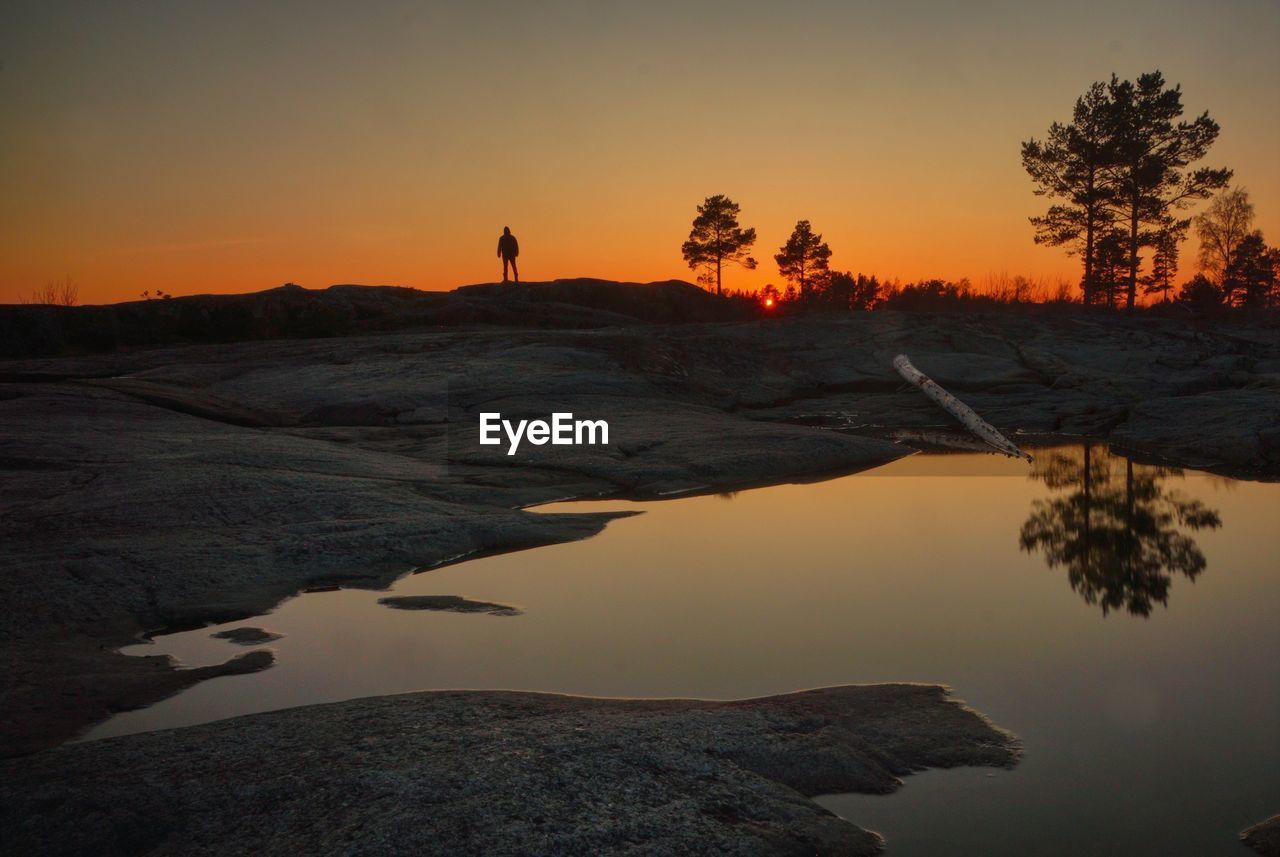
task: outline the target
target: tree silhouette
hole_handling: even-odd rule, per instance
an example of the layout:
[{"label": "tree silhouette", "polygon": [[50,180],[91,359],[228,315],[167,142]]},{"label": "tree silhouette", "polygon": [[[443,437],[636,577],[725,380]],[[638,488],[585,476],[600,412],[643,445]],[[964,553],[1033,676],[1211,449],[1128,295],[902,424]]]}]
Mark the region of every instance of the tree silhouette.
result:
[{"label": "tree silhouette", "polygon": [[1026,552],[1041,551],[1049,568],[1066,567],[1070,585],[1087,603],[1100,605],[1104,615],[1122,608],[1134,615],[1149,616],[1156,602],[1165,605],[1175,572],[1194,580],[1206,567],[1206,559],[1193,538],[1185,532],[1222,526],[1217,512],[1164,486],[1166,479],[1182,476],[1181,471],[1135,464],[1087,444],[1077,451],[1055,450],[1033,467],[1031,478],[1041,480],[1057,496],[1033,501],[1032,512],[1020,530],[1019,545]]},{"label": "tree silhouette", "polygon": [[1108,304],[1114,305],[1114,289],[1098,269],[1100,256],[1109,267],[1115,260],[1115,246],[1099,249],[1101,241],[1113,242],[1113,229],[1123,229],[1125,306],[1130,312],[1135,304],[1143,248],[1154,247],[1153,268],[1143,284],[1167,294],[1176,265],[1177,247],[1191,221],[1174,216],[1183,208],[1225,186],[1232,174],[1229,169],[1189,168],[1204,156],[1218,135],[1219,127],[1206,113],[1184,122],[1180,86],[1167,88],[1162,74],[1157,71],[1140,75],[1135,83],[1112,76],[1109,84],[1095,83],[1077,100],[1070,124],[1053,123],[1044,141],[1032,139],[1022,143],[1022,164],[1035,184],[1035,194],[1057,200],[1044,215],[1031,218],[1037,243],[1064,246],[1084,259],[1083,291],[1085,304],[1098,301],[1099,292],[1106,291]]},{"label": "tree silhouette", "polygon": [[1202,274],[1216,286],[1220,301],[1231,305],[1254,308],[1265,307],[1274,300],[1280,264],[1280,251],[1267,246],[1262,232],[1252,229],[1254,208],[1245,189],[1238,187],[1217,195],[1205,211],[1195,218],[1194,223],[1200,243],[1199,263]]},{"label": "tree silhouette", "polygon": [[823,297],[836,308],[846,310],[869,310],[879,297],[881,285],[875,276],[868,276],[860,273],[855,276],[852,272],[831,271],[829,275],[827,284]]},{"label": "tree silhouette", "polygon": [[860,273],[855,277],[850,297],[850,308],[860,310],[870,310],[877,302],[881,296],[882,287],[875,275],[868,276]]},{"label": "tree silhouette", "polygon": [[1094,288],[1085,300],[1093,302],[1103,302],[1111,308],[1115,308],[1127,267],[1127,258],[1124,233],[1117,228],[1109,228],[1095,240],[1093,251],[1094,257],[1092,269]]},{"label": "tree silhouette", "polygon": [[1219,133],[1219,127],[1206,112],[1191,121],[1177,121],[1183,114],[1180,86],[1166,87],[1162,73],[1155,71],[1139,76],[1136,82],[1122,81],[1113,75],[1107,89],[1111,157],[1106,172],[1112,191],[1107,198],[1119,220],[1126,225],[1128,268],[1125,308],[1131,312],[1135,304],[1141,248],[1150,245],[1155,235],[1168,228],[1174,212],[1197,200],[1206,198],[1227,184],[1233,172],[1228,169],[1200,168],[1188,172],[1188,166],[1204,157]]},{"label": "tree silhouette", "polygon": [[774,257],[782,277],[798,287],[801,300],[809,298],[813,289],[825,287],[830,277],[829,262],[831,251],[820,234],[813,233],[809,220],[799,220],[789,238]]},{"label": "tree silhouette", "polygon": [[1188,281],[1182,285],[1177,300],[1182,304],[1202,310],[1218,306],[1222,303],[1222,295],[1219,289],[1202,273],[1197,273]]},{"label": "tree silhouette", "polygon": [[1094,275],[1095,241],[1107,229],[1114,215],[1108,203],[1112,191],[1105,172],[1111,157],[1109,132],[1110,122],[1106,85],[1096,82],[1076,102],[1070,124],[1052,123],[1044,141],[1032,139],[1022,143],[1022,164],[1035,184],[1034,194],[1061,201],[1050,206],[1043,216],[1029,218],[1035,229],[1035,243],[1068,247],[1068,252],[1082,256],[1084,270],[1081,285],[1085,304],[1095,301],[1098,288]]},{"label": "tree silhouette", "polygon": [[1145,294],[1159,294],[1164,301],[1168,302],[1178,268],[1179,252],[1179,244],[1184,239],[1186,230],[1185,221],[1171,221],[1152,240],[1153,252],[1150,272],[1141,280]]},{"label": "tree silhouette", "polygon": [[1201,270],[1221,289],[1224,285],[1224,281],[1241,244],[1250,234],[1254,217],[1254,208],[1245,189],[1239,187],[1222,192],[1214,197],[1209,206],[1193,220],[1200,245],[1198,262]]},{"label": "tree silhouette", "polygon": [[741,207],[724,195],[708,196],[697,210],[688,239],[682,246],[682,256],[691,269],[699,271],[699,282],[708,285],[714,283],[717,295],[723,294],[722,281],[722,268],[728,264],[737,264],[748,269],[754,269],[758,263],[748,255],[756,239],[755,228],[740,229],[738,218]]},{"label": "tree silhouette", "polygon": [[1240,242],[1225,273],[1221,289],[1224,301],[1247,308],[1262,308],[1272,303],[1276,299],[1277,276],[1280,271],[1280,250],[1266,246],[1262,232],[1254,230]]},{"label": "tree silhouette", "polygon": [[73,281],[69,274],[61,280],[53,280],[47,281],[45,287],[33,289],[29,297],[20,298],[19,302],[25,304],[48,305],[69,307],[78,305],[79,299],[79,288]]}]

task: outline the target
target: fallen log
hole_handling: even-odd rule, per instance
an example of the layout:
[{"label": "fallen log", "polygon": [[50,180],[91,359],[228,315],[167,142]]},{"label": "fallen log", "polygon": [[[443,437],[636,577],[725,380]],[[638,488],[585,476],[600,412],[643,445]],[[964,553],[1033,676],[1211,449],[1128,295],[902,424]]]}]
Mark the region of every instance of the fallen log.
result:
[{"label": "fallen log", "polygon": [[954,417],[967,429],[987,445],[1002,454],[1031,461],[1033,457],[1022,450],[984,420],[973,410],[917,369],[905,354],[899,354],[891,363],[903,378],[918,388],[929,398]]}]

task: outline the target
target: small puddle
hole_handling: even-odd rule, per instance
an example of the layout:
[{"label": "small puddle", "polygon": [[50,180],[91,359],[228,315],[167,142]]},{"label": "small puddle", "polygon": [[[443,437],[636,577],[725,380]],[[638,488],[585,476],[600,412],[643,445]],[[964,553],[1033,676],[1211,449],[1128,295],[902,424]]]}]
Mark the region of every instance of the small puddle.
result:
[{"label": "small puddle", "polygon": [[[146,709],[116,715],[82,740],[185,725],[278,708],[432,688],[520,689],[603,696],[743,698],[824,685],[889,681],[939,682],[1024,741],[1027,757],[1013,772],[972,768],[919,773],[892,796],[836,795],[819,799],[830,809],[888,837],[892,854],[1239,854],[1236,832],[1280,808],[1280,686],[1275,665],[1280,649],[1280,487],[1130,463],[1095,446],[1035,450],[1035,465],[979,454],[916,456],[865,473],[824,482],[641,503],[606,501],[549,505],[538,511],[635,510],[645,514],[614,522],[597,538],[464,562],[400,579],[391,592],[343,590],[302,595],[255,619],[168,635],[125,650],[128,654],[171,654],[187,667],[216,663],[250,649],[210,635],[241,626],[276,632],[277,664],[264,672],[207,681]],[[520,612],[391,609],[380,598],[442,596],[514,607]]]}]

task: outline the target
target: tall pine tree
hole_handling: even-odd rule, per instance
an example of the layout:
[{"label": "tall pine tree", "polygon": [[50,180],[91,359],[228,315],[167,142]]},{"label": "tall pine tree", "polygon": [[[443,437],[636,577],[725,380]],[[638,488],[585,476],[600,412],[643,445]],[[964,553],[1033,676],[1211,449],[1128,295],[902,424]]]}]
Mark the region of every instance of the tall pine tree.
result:
[{"label": "tall pine tree", "polygon": [[1162,73],[1156,71],[1138,76],[1137,82],[1121,81],[1114,74],[1107,88],[1111,158],[1108,166],[1109,202],[1126,235],[1127,272],[1126,281],[1126,308],[1131,312],[1135,304],[1142,247],[1150,245],[1172,217],[1172,213],[1197,200],[1206,198],[1228,183],[1233,171],[1206,167],[1189,170],[1190,165],[1204,157],[1219,134],[1219,127],[1206,112],[1191,121],[1180,120],[1184,110],[1179,85],[1167,89]]},{"label": "tall pine tree", "polygon": [[1083,259],[1082,291],[1085,304],[1095,301],[1099,286],[1094,272],[1095,244],[1113,219],[1112,209],[1108,204],[1111,191],[1106,172],[1110,157],[1108,97],[1105,83],[1095,83],[1077,100],[1070,124],[1052,123],[1044,141],[1032,139],[1022,143],[1022,164],[1035,184],[1035,194],[1057,200],[1044,215],[1031,218],[1037,244],[1068,247],[1068,253],[1077,254]]},{"label": "tall pine tree", "polygon": [[700,271],[699,280],[709,285],[713,282],[718,296],[722,294],[722,273],[724,265],[737,264],[748,269],[754,269],[758,262],[748,254],[756,239],[755,228],[741,229],[738,220],[740,205],[723,195],[713,195],[705,199],[703,204],[699,205],[688,240],[682,245],[683,258],[692,270]]},{"label": "tall pine tree", "polygon": [[[1108,84],[1095,83],[1077,100],[1070,124],[1053,123],[1046,138],[1022,143],[1022,164],[1035,184],[1035,193],[1055,200],[1044,215],[1031,218],[1037,243],[1066,246],[1084,259],[1082,286],[1086,304],[1100,299],[1113,306],[1118,285],[1123,288],[1127,309],[1135,305],[1143,248],[1153,248],[1153,269],[1144,281],[1157,277],[1163,285],[1174,275],[1169,263],[1176,258],[1176,242],[1184,236],[1189,221],[1175,217],[1177,211],[1227,185],[1231,170],[1190,166],[1205,156],[1220,130],[1207,113],[1185,122],[1179,86],[1167,87],[1159,70],[1139,76],[1136,82],[1120,81],[1114,74]],[[1125,269],[1120,284],[1113,280],[1117,263]],[[1123,240],[1117,244],[1115,229],[1121,230]]]}]

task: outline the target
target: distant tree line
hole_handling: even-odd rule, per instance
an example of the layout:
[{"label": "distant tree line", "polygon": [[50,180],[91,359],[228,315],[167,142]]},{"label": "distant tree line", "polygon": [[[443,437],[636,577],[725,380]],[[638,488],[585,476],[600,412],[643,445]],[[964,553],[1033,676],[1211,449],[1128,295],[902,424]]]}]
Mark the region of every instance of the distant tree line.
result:
[{"label": "distant tree line", "polygon": [[[811,304],[833,304],[852,309],[869,309],[875,302],[881,289],[877,278],[830,270],[831,250],[820,234],[814,232],[809,220],[799,220],[787,240],[773,257],[780,274],[788,284],[784,292],[772,284],[766,285],[758,297],[771,305],[792,302]],[[697,273],[698,283],[724,296],[723,277],[725,268],[733,264],[752,270],[759,264],[750,254],[756,240],[755,228],[742,228],[739,222],[740,206],[726,195],[708,196],[698,207],[689,236],[682,246],[682,255],[689,267]]]},{"label": "distant tree line", "polygon": [[1276,275],[1280,257],[1252,227],[1253,209],[1243,188],[1222,192],[1195,221],[1182,215],[1186,208],[1225,189],[1233,176],[1231,169],[1198,166],[1219,134],[1219,126],[1206,112],[1184,121],[1180,86],[1168,87],[1159,70],[1127,82],[1113,75],[1108,83],[1096,82],[1076,101],[1069,123],[1053,122],[1043,140],[1034,138],[1022,144],[1022,164],[1034,183],[1035,193],[1053,201],[1045,213],[1031,218],[1036,243],[1065,247],[1082,260],[1081,292],[1084,303],[1134,309],[1139,291],[1170,301],[1178,266],[1179,246],[1194,222],[1201,243],[1200,274],[1184,285],[1177,296],[1186,303],[1219,303],[1246,307],[1265,306],[1276,301]]},{"label": "distant tree line", "polygon": [[875,308],[896,309],[945,309],[962,305],[986,306],[1019,303],[1067,302],[1068,284],[1035,282],[1025,277],[992,276],[985,290],[976,290],[968,280],[953,282],[936,279],[904,284],[897,281],[884,281],[873,275],[836,270],[831,267],[832,250],[821,234],[814,231],[810,220],[799,220],[788,238],[774,255],[774,261],[785,285],[782,289],[769,282],[757,294],[724,289],[724,272],[731,264],[754,270],[759,264],[750,254],[756,240],[756,229],[742,227],[739,221],[740,206],[724,194],[707,197],[697,210],[688,240],[681,246],[684,259],[697,274],[698,283],[720,295],[739,300],[761,301],[765,306],[808,310],[863,311]]},{"label": "distant tree line", "polygon": [[[1230,169],[1197,165],[1207,154],[1221,130],[1207,112],[1185,120],[1180,85],[1168,86],[1158,70],[1128,81],[1113,75],[1108,82],[1095,82],[1076,102],[1069,123],[1053,122],[1044,138],[1022,142],[1022,164],[1033,181],[1035,193],[1052,201],[1044,214],[1030,218],[1036,243],[1064,247],[1082,260],[1081,302],[1133,311],[1140,293],[1186,306],[1259,308],[1280,305],[1280,254],[1253,225],[1254,209],[1245,188],[1226,189],[1234,174]],[[959,304],[1066,303],[1071,301],[1069,285],[1036,283],[1026,278],[1007,278],[985,291],[975,290],[968,281],[926,280],[905,285],[831,268],[832,250],[808,219],[801,219],[773,258],[785,288],[767,284],[757,296],[768,307],[782,305],[851,310],[882,308],[940,308]],[[755,270],[756,230],[739,224],[740,206],[725,195],[713,195],[701,204],[681,253],[701,284],[724,296],[724,270],[732,265]],[[1180,246],[1193,225],[1200,243],[1198,274],[1176,287]],[[1184,215],[1190,206],[1212,197],[1212,202],[1194,218]]]}]

